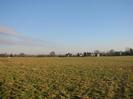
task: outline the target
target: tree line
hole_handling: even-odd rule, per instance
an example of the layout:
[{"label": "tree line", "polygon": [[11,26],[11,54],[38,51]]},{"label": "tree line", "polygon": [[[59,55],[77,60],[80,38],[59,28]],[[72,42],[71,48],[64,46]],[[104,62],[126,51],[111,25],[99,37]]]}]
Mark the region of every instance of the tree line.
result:
[{"label": "tree line", "polygon": [[26,53],[15,54],[9,53],[11,54],[4,53],[0,53],[0,57],[80,57],[95,56],[99,57],[102,56],[133,56],[133,48],[128,48],[124,51],[116,51],[112,49],[106,52],[101,52],[103,51],[96,50],[93,52],[85,52],[73,54],[73,53],[59,54],[57,54],[53,51],[48,54],[42,54],[34,55],[24,54]]}]

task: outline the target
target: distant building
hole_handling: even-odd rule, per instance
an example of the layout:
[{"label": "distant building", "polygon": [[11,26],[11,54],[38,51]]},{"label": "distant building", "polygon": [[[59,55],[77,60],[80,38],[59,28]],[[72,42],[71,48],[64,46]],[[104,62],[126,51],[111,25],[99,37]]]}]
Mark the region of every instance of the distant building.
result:
[{"label": "distant building", "polygon": [[85,55],[81,54],[79,56],[81,57]]},{"label": "distant building", "polygon": [[91,53],[91,56],[95,56],[95,53]]},{"label": "distant building", "polygon": [[67,53],[66,56],[69,57],[74,56],[70,53]]},{"label": "distant building", "polygon": [[97,57],[101,57],[100,56],[99,52],[98,54],[96,54]]}]

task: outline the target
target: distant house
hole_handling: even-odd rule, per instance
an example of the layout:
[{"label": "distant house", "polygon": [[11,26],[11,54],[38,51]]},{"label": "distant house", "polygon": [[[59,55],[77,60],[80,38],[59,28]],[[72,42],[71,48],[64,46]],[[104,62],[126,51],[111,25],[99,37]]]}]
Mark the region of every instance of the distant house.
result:
[{"label": "distant house", "polygon": [[74,56],[70,53],[67,53],[65,56],[69,57]]},{"label": "distant house", "polygon": [[81,57],[84,56],[82,53],[78,55]]},{"label": "distant house", "polygon": [[95,56],[96,57],[100,57],[102,55],[99,53],[91,53],[91,56],[94,57]]},{"label": "distant house", "polygon": [[99,57],[100,57],[100,53],[97,53],[96,56]]},{"label": "distant house", "polygon": [[87,56],[91,56],[91,53],[89,52],[86,53]]},{"label": "distant house", "polygon": [[91,53],[91,56],[95,56],[95,53]]}]

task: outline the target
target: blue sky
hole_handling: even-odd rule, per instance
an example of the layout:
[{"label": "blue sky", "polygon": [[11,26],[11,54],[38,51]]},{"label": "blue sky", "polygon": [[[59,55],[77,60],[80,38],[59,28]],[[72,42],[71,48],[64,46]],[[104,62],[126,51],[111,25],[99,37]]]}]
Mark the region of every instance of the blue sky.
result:
[{"label": "blue sky", "polygon": [[105,51],[111,49],[119,50],[123,50],[127,47],[133,47],[133,0],[0,0],[0,52],[6,52],[19,53],[21,52],[38,54],[36,53],[48,53],[53,50],[58,53],[71,52],[86,51],[101,50]]}]

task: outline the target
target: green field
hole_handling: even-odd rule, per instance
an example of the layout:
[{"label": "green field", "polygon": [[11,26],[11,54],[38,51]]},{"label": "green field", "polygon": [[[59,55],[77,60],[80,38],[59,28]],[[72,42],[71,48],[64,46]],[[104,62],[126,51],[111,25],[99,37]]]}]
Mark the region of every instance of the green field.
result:
[{"label": "green field", "polygon": [[133,99],[133,57],[98,57],[100,58],[94,57],[70,57],[66,58],[65,56],[64,58],[54,57],[45,58],[27,57],[23,58],[19,57],[13,58],[0,58],[0,99]]}]

